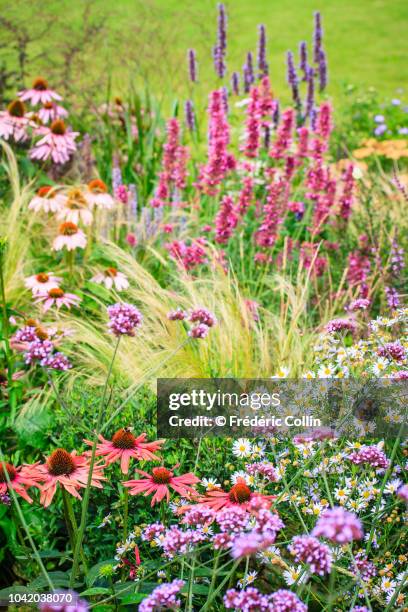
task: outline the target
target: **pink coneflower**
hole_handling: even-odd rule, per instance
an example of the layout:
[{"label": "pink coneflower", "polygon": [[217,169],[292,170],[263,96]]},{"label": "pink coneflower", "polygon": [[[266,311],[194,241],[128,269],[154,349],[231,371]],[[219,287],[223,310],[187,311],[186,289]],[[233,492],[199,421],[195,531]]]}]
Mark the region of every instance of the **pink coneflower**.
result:
[{"label": "pink coneflower", "polygon": [[133,305],[125,303],[116,303],[116,304],[108,307],[107,310],[110,321],[109,319],[108,327],[112,334],[118,337],[122,335],[134,336],[136,332],[137,328],[139,328],[143,321],[143,317],[139,310]]},{"label": "pink coneflower", "polygon": [[27,131],[30,121],[25,114],[25,105],[19,100],[10,103],[5,111],[0,112],[0,137],[7,141],[11,138],[16,142],[22,142],[26,140],[28,136]]},{"label": "pink coneflower", "polygon": [[92,212],[89,210],[88,203],[82,191],[76,187],[68,191],[67,196],[58,213],[57,218],[77,225],[80,221],[86,226],[91,225],[93,218]]},{"label": "pink coneflower", "polygon": [[52,212],[53,213],[59,211],[61,207],[66,201],[66,196],[57,192],[53,186],[43,186],[38,189],[36,194],[30,202],[28,206],[29,209],[38,212],[42,211],[46,213]]},{"label": "pink coneflower", "polygon": [[243,478],[238,478],[236,484],[232,486],[228,492],[221,490],[216,490],[208,491],[204,497],[200,498],[200,504],[204,504],[218,512],[221,508],[239,506],[245,509],[250,509],[252,500],[256,498],[268,505],[272,503],[274,496],[260,494],[251,491]]},{"label": "pink coneflower", "polygon": [[59,228],[59,235],[54,239],[52,248],[57,252],[65,247],[69,251],[79,248],[85,249],[87,243],[87,239],[83,231],[79,229],[75,223],[68,221],[61,224]]},{"label": "pink coneflower", "polygon": [[31,89],[24,90],[18,93],[19,96],[22,101],[30,101],[32,105],[43,104],[56,100],[61,101],[62,97],[53,90],[49,89],[48,83],[44,78],[39,77],[34,81]]},{"label": "pink coneflower", "polygon": [[[160,449],[165,440],[159,440],[151,442],[145,442],[147,434],[143,433],[138,436],[134,436],[129,428],[122,428],[117,431],[110,440],[105,439],[101,434],[98,437],[100,441],[96,448],[96,455],[105,457],[106,464],[110,464],[120,460],[121,469],[124,474],[128,474],[130,458],[141,460],[151,460],[158,461],[161,459],[153,453]],[[86,443],[92,446],[92,442],[85,440]]]},{"label": "pink coneflower", "polygon": [[43,294],[48,292],[51,289],[57,288],[62,279],[59,277],[55,276],[51,273],[45,273],[43,272],[36,275],[31,276],[26,278],[24,282],[26,288],[31,289],[33,295]]},{"label": "pink coneflower", "polygon": [[[89,472],[89,459],[84,456],[78,456],[75,451],[70,453],[62,448],[58,448],[51,453],[45,464],[39,465],[37,469],[41,475],[43,483],[40,489],[41,493],[40,502],[45,508],[49,506],[56,492],[58,485],[75,497],[82,499],[77,489],[86,488]],[[103,474],[103,465],[95,462],[93,469],[91,485],[102,489],[101,481],[106,480]]]},{"label": "pink coneflower", "polygon": [[64,118],[68,116],[67,110],[63,107],[59,105],[54,102],[46,102],[38,112],[38,116],[43,124],[46,124],[60,118]]},{"label": "pink coneflower", "polygon": [[124,486],[129,488],[130,494],[135,495],[144,492],[145,496],[154,493],[151,503],[152,507],[166,497],[168,503],[170,499],[170,494],[169,487],[171,488],[183,497],[197,494],[195,490],[191,485],[197,484],[200,480],[193,473],[189,473],[179,476],[174,476],[172,471],[164,467],[154,467],[151,474],[138,469],[135,471],[146,478],[135,480],[130,480],[122,483]]},{"label": "pink coneflower", "polygon": [[58,310],[63,306],[69,307],[78,305],[81,300],[82,299],[75,295],[76,294],[66,293],[60,288],[52,288],[45,294],[38,295],[35,300],[37,304],[38,303],[42,302],[44,312],[47,312],[52,306],[56,306]]},{"label": "pink coneflower", "polygon": [[[0,463],[0,495],[6,494],[7,490],[13,489],[18,494],[31,504],[33,499],[28,494],[25,487],[40,487],[39,482],[43,480],[37,469],[38,464],[28,465],[24,465],[16,467],[9,463],[4,464]],[[10,483],[7,480],[5,472],[6,470],[9,477]]]},{"label": "pink coneflower", "polygon": [[332,556],[328,545],[322,544],[316,537],[305,535],[293,537],[289,550],[294,557],[296,563],[302,562],[308,564],[312,573],[322,576],[331,572]]},{"label": "pink coneflower", "polygon": [[363,536],[363,531],[361,522],[355,514],[347,511],[340,507],[335,507],[324,511],[317,522],[311,534],[316,537],[323,537],[339,544],[344,544],[352,541],[361,539]]},{"label": "pink coneflower", "polygon": [[95,207],[103,209],[112,209],[115,205],[114,199],[108,192],[108,187],[102,180],[98,179],[92,179],[87,185],[87,189],[84,194],[84,196],[91,207],[95,206]]},{"label": "pink coneflower", "polygon": [[115,288],[117,291],[121,291],[125,290],[129,287],[129,283],[125,275],[117,270],[116,268],[110,267],[103,271],[98,273],[92,277],[91,281],[100,284],[104,284],[107,289]]},{"label": "pink coneflower", "polygon": [[70,157],[76,150],[75,138],[79,135],[79,132],[75,132],[68,130],[63,120],[59,119],[52,122],[51,127],[41,127],[36,131],[43,136],[34,146],[30,153],[30,158],[45,161],[51,157],[52,161],[57,164],[63,164],[69,161]]}]

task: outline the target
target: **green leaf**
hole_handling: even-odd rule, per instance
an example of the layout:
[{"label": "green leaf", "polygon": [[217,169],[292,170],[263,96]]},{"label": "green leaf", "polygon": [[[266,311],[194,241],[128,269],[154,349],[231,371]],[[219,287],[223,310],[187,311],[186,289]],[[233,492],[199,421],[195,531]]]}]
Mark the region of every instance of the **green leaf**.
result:
[{"label": "green leaf", "polygon": [[90,568],[87,575],[85,579],[88,586],[88,587],[92,587],[95,582],[100,576],[99,577],[100,568],[106,565],[114,565],[117,563],[115,559],[108,559],[98,563]]},{"label": "green leaf", "polygon": [[110,589],[103,587],[91,587],[93,588],[89,588],[79,594],[82,596],[89,596],[87,597],[98,595],[104,595],[110,593]]}]

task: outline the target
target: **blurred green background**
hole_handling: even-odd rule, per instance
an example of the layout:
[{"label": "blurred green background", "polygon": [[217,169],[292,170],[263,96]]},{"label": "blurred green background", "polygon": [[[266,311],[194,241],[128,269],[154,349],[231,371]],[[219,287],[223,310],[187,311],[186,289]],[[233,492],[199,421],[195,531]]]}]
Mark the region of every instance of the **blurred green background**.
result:
[{"label": "blurred green background", "polygon": [[[186,52],[189,47],[195,48],[198,54],[200,83],[194,97],[205,105],[204,91],[217,84],[212,65],[211,51],[216,37],[217,2],[210,0],[50,0],[40,1],[16,0],[12,2],[1,0],[0,34],[0,62],[7,71],[16,70],[18,79],[27,81],[38,74],[50,77],[54,85],[64,89],[66,93],[87,95],[89,103],[106,95],[107,88],[121,96],[130,84],[146,84],[158,99],[168,102],[179,96],[183,99],[190,94],[186,68]],[[313,12],[320,9],[323,17],[324,43],[329,63],[329,94],[339,100],[344,84],[349,83],[365,88],[373,86],[386,96],[392,96],[407,83],[408,35],[408,0],[226,0],[228,19],[228,73],[242,68],[247,50],[257,51],[257,24],[264,23],[267,29],[270,72],[273,87],[281,98],[287,98],[285,54],[288,49],[296,51],[301,40],[311,41],[313,26]]]}]

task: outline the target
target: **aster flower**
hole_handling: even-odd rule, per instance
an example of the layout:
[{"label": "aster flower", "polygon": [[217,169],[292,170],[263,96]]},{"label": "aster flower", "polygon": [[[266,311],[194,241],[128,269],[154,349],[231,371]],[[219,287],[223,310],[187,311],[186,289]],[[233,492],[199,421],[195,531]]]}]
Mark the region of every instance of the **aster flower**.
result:
[{"label": "aster flower", "polygon": [[51,186],[43,186],[38,189],[36,194],[30,202],[28,208],[36,212],[42,211],[46,213],[53,212],[51,213],[58,212],[66,200],[66,196],[57,192],[55,188]]},{"label": "aster flower", "polygon": [[17,100],[10,103],[5,111],[0,111],[0,137],[7,141],[11,138],[16,142],[24,142],[28,137],[27,129],[30,124],[30,120],[25,113],[26,110],[24,105],[21,101]]},{"label": "aster flower", "polygon": [[224,508],[239,506],[243,509],[250,509],[252,501],[258,501],[263,502],[269,506],[272,502],[274,496],[260,494],[252,492],[243,478],[238,478],[236,484],[232,486],[228,492],[221,490],[211,490],[206,492],[205,496],[201,497],[199,501],[201,505],[204,504],[208,507],[218,511]]},{"label": "aster flower", "polygon": [[145,477],[138,480],[131,480],[121,483],[129,489],[130,494],[135,495],[143,492],[145,496],[153,494],[151,505],[152,507],[166,497],[168,503],[170,499],[170,494],[169,487],[182,496],[192,495],[196,495],[196,492],[192,485],[198,484],[199,480],[193,473],[189,473],[179,476],[174,476],[173,471],[162,466],[153,468],[151,474],[136,468],[136,472]]},{"label": "aster flower", "polygon": [[54,100],[61,101],[62,97],[57,93],[53,90],[49,88],[48,83],[45,79],[40,77],[35,79],[31,89],[27,89],[19,92],[19,96],[22,101],[28,101],[34,106],[38,104],[45,104]]},{"label": "aster flower", "polygon": [[69,130],[62,119],[58,119],[53,121],[50,127],[43,126],[36,131],[42,137],[34,146],[31,150],[30,155],[31,159],[43,161],[51,158],[54,163],[61,164],[68,162],[71,156],[76,150],[75,138],[80,134]]},{"label": "aster flower", "polygon": [[98,273],[92,277],[91,281],[98,284],[103,284],[109,290],[113,288],[117,291],[121,291],[125,290],[129,287],[129,283],[125,275],[113,267],[109,267],[103,271]]},{"label": "aster flower", "polygon": [[31,289],[33,296],[46,293],[51,289],[58,288],[60,283],[62,279],[50,273],[43,272],[36,275],[31,276],[26,278],[24,282],[26,288]]},{"label": "aster flower", "polygon": [[352,541],[361,539],[363,536],[363,531],[361,522],[354,513],[349,512],[340,507],[335,507],[324,511],[317,522],[311,534],[316,537],[323,537],[339,544],[344,544]]},{"label": "aster flower", "polygon": [[84,196],[88,203],[91,208],[94,206],[98,208],[105,209],[111,209],[115,207],[115,202],[112,196],[108,192],[108,187],[102,180],[98,179],[92,179],[87,185],[86,191],[84,192]]},{"label": "aster flower", "polygon": [[329,548],[327,545],[320,543],[318,539],[312,536],[303,535],[301,536],[295,536],[292,540],[289,550],[298,564],[300,562],[308,564],[311,572],[322,576],[331,572],[332,556]]},{"label": "aster flower", "polygon": [[[96,451],[96,456],[103,456],[107,465],[120,460],[121,469],[124,474],[128,474],[130,459],[156,461],[161,459],[153,453],[160,449],[165,440],[159,440],[151,442],[146,441],[147,434],[143,433],[136,437],[132,433],[130,429],[125,427],[117,431],[110,440],[105,439],[102,435],[98,436],[100,443],[97,444]],[[92,446],[92,442],[85,440],[86,443]]]},{"label": "aster flower", "polygon": [[[40,489],[41,493],[40,502],[45,508],[49,506],[56,492],[58,485],[63,488],[70,494],[79,499],[82,499],[77,489],[86,488],[90,467],[88,458],[84,456],[78,456],[75,451],[70,453],[62,448],[56,448],[47,459],[46,463],[39,465],[37,469],[41,475],[43,483]],[[101,481],[107,480],[103,475],[103,464],[99,463],[95,463],[93,467],[91,485],[102,489]]]},{"label": "aster flower", "polygon": [[54,102],[50,101],[43,104],[42,108],[40,108],[37,114],[42,123],[46,124],[60,118],[64,118],[68,116],[67,110],[63,107]]},{"label": "aster flower", "polygon": [[183,580],[176,579],[169,583],[164,583],[154,589],[151,594],[142,601],[138,607],[139,612],[154,612],[157,610],[173,609],[171,610],[179,609],[181,605],[181,601],[176,597],[185,583]]},{"label": "aster flower", "polygon": [[[27,465],[16,467],[9,463],[0,464],[0,495],[5,495],[8,490],[12,489],[29,503],[32,503],[32,499],[26,491],[26,487],[39,487],[39,484],[42,479],[40,474],[37,470],[37,464]],[[5,471],[7,471],[10,483],[7,480]]]},{"label": "aster flower", "polygon": [[137,329],[142,323],[143,317],[139,310],[133,305],[125,303],[116,303],[116,304],[107,308],[109,319],[108,328],[110,329],[111,333],[118,337],[122,335],[134,336]]},{"label": "aster flower", "polygon": [[57,216],[58,219],[77,225],[80,221],[86,226],[91,225],[93,218],[92,212],[89,209],[89,205],[82,191],[76,187],[67,191],[67,196],[60,209]]},{"label": "aster flower", "polygon": [[35,303],[43,303],[43,309],[46,313],[51,307],[55,306],[59,309],[63,306],[69,308],[72,306],[77,306],[81,300],[80,297],[70,293],[66,293],[60,288],[52,288],[47,293],[36,296]]},{"label": "aster flower", "polygon": [[87,243],[87,239],[84,233],[74,222],[66,221],[60,225],[58,236],[54,239],[52,249],[58,251],[65,248],[69,251],[79,248],[84,249]]}]

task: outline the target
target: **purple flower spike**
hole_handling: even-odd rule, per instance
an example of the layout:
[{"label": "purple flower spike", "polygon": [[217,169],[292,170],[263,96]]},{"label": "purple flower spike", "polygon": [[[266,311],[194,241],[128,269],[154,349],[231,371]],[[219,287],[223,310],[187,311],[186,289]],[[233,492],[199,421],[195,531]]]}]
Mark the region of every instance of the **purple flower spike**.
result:
[{"label": "purple flower spike", "polygon": [[307,82],[307,95],[306,102],[305,117],[311,117],[313,110],[315,107],[315,101],[314,78],[314,72],[313,68],[309,67],[308,71]]},{"label": "purple flower spike", "polygon": [[295,67],[293,54],[290,50],[287,53],[287,79],[288,83],[291,87],[292,91],[292,96],[294,103],[297,108],[300,108],[301,104],[299,95],[298,78]]},{"label": "purple flower spike", "polygon": [[253,56],[251,52],[247,52],[247,59],[246,63],[243,68],[244,91],[247,93],[249,92],[251,87],[255,80],[254,74],[253,63]]},{"label": "purple flower spike", "polygon": [[265,27],[262,23],[259,27],[258,50],[258,66],[260,77],[264,76],[268,74],[269,70],[268,64],[266,58],[266,31]]},{"label": "purple flower spike", "polygon": [[238,72],[233,72],[231,79],[231,85],[233,94],[238,96],[240,94],[239,85],[239,80],[240,80]]},{"label": "purple flower spike", "polygon": [[302,41],[299,46],[299,57],[300,55],[299,68],[302,72],[303,70],[303,75],[302,80],[307,82],[308,78],[309,66],[308,67],[307,45],[305,41]]},{"label": "purple flower spike", "polygon": [[315,12],[314,16],[315,22],[313,41],[313,59],[315,64],[319,64],[320,58],[320,54],[322,47],[322,33],[321,16],[320,12]]},{"label": "purple flower spike", "polygon": [[319,81],[319,85],[320,91],[322,91],[326,88],[327,84],[328,77],[327,76],[327,63],[326,56],[325,52],[321,49],[320,51],[318,69]]},{"label": "purple flower spike", "polygon": [[197,66],[196,53],[194,49],[189,49],[188,54],[188,63],[189,75],[191,82],[196,83],[197,81]]},{"label": "purple flower spike", "polygon": [[191,100],[187,100],[185,104],[185,118],[186,124],[188,128],[190,131],[194,131],[195,127],[195,115],[194,110],[193,103]]},{"label": "purple flower spike", "polygon": [[218,8],[217,37],[217,42],[213,50],[214,66],[217,75],[221,78],[225,77],[226,69],[225,59],[227,43],[227,36],[226,32],[227,24],[227,19],[224,5],[219,3]]}]

